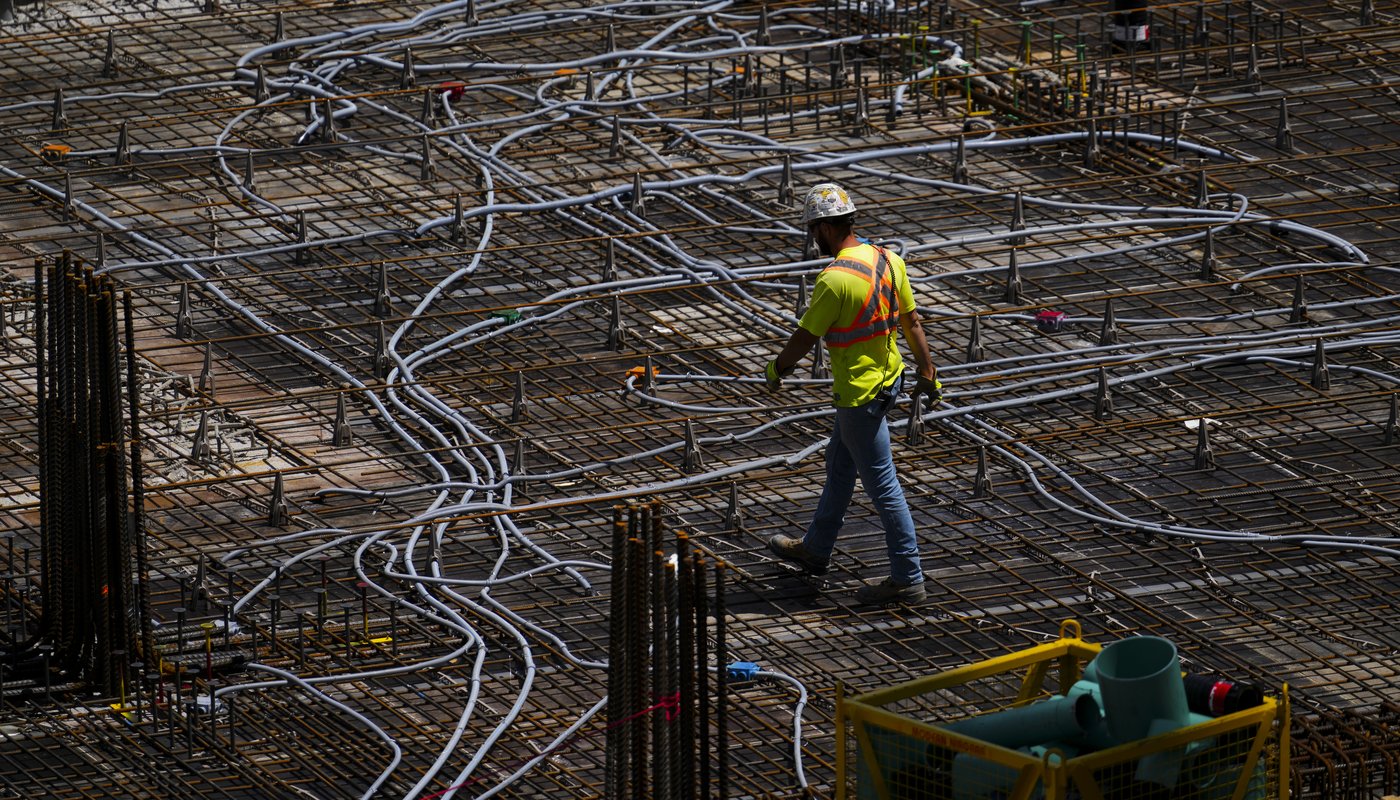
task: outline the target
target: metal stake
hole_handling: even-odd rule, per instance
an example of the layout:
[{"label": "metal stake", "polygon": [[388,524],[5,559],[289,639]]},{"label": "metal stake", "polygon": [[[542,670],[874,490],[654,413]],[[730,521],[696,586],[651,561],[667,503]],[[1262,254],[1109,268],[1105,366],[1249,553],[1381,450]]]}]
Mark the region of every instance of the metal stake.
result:
[{"label": "metal stake", "polygon": [[1198,420],[1197,431],[1197,441],[1193,461],[1195,469],[1209,471],[1215,469],[1216,465],[1214,456],[1209,437],[1209,421],[1203,417]]},{"label": "metal stake", "polygon": [[743,527],[743,517],[737,481],[731,481],[729,487],[728,504],[724,519],[725,530],[738,531]]},{"label": "metal stake", "polygon": [[1116,324],[1116,318],[1113,298],[1108,298],[1105,302],[1105,307],[1098,342],[1098,346],[1103,346],[1115,344],[1119,341],[1119,334]]},{"label": "metal stake", "polygon": [[514,387],[510,418],[510,424],[518,424],[526,418],[526,391],[524,375],[523,371],[516,371],[514,378]]},{"label": "metal stake", "polygon": [[288,517],[285,495],[284,479],[282,473],[274,475],[272,491],[270,496],[267,520],[267,524],[271,526],[280,527],[286,524]]},{"label": "metal stake", "polygon": [[1305,277],[1299,272],[1295,277],[1289,324],[1301,324],[1306,322],[1309,316],[1305,296]]},{"label": "metal stake", "polygon": [[114,33],[114,30],[109,29],[106,38],[106,46],[101,75],[105,78],[111,78],[116,76],[119,72],[119,68],[117,64]]},{"label": "metal stake", "polygon": [[970,323],[969,337],[965,353],[965,362],[970,364],[982,361],[984,357],[984,348],[981,336],[981,316],[972,316]]},{"label": "metal stake", "polygon": [[132,145],[126,131],[127,120],[123,119],[121,124],[116,127],[116,146],[112,153],[112,167],[130,167],[132,163]]},{"label": "metal stake", "polygon": [[387,271],[387,262],[380,261],[376,266],[377,274],[377,289],[372,311],[373,315],[382,319],[391,316],[393,312],[393,300],[389,288],[389,283]]},{"label": "metal stake", "polygon": [[1293,138],[1289,118],[1288,101],[1286,97],[1280,97],[1278,105],[1278,117],[1276,126],[1275,147],[1281,150],[1290,152],[1294,149]]},{"label": "metal stake", "polygon": [[1206,227],[1202,253],[1198,276],[1202,280],[1214,280],[1216,276],[1216,261],[1214,241],[1214,228]]},{"label": "metal stake", "polygon": [[1099,420],[1108,419],[1113,413],[1112,395],[1109,385],[1106,368],[1099,367],[1098,372],[1097,388],[1095,398],[1094,417]]},{"label": "metal stake", "polygon": [[1003,302],[1008,304],[1017,305],[1022,302],[1022,291],[1018,263],[1018,251],[1013,247],[1009,253],[1009,259],[1002,297]]},{"label": "metal stake", "polygon": [[1315,349],[1310,378],[1310,384],[1316,390],[1324,392],[1330,390],[1330,377],[1326,357],[1326,353],[1323,339],[1320,337],[1315,340]]},{"label": "metal stake", "polygon": [[413,51],[411,47],[407,47],[404,52],[401,70],[400,83],[399,89],[408,89],[416,87],[416,76]]},{"label": "metal stake", "polygon": [[643,185],[640,173],[635,173],[629,209],[630,213],[641,218],[645,216],[645,201],[643,191]]},{"label": "metal stake", "polygon": [[[1023,194],[1020,190],[1014,193],[1012,215],[1010,226],[1010,231],[1021,231],[1025,229],[1024,205]],[[1010,241],[1013,246],[1017,246],[1024,245],[1026,241],[1025,235],[1012,236]]]},{"label": "metal stake", "polygon": [[694,431],[693,419],[687,418],[684,423],[685,443],[682,470],[689,475],[699,471],[703,468],[704,458]]},{"label": "metal stake", "polygon": [[981,499],[993,496],[993,490],[989,475],[987,452],[986,446],[978,446],[977,451],[977,465],[973,483],[973,497]]},{"label": "metal stake", "polygon": [[332,430],[332,446],[341,447],[349,445],[352,441],[353,435],[348,419],[346,395],[350,387],[346,384],[342,384],[336,396],[336,407]]}]

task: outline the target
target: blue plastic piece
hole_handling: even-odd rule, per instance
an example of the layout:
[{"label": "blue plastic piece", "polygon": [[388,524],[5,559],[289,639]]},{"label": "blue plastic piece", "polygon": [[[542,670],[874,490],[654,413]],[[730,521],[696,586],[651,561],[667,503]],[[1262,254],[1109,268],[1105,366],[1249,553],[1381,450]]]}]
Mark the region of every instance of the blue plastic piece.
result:
[{"label": "blue plastic piece", "polygon": [[727,669],[727,676],[730,681],[750,681],[756,679],[758,673],[760,669],[759,665],[753,662],[739,661],[729,665]]}]

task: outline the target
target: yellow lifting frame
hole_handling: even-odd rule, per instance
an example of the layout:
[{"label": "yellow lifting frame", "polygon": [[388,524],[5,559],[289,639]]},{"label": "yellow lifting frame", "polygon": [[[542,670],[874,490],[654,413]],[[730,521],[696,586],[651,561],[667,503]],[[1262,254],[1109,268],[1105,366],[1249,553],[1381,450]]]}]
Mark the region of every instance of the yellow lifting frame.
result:
[{"label": "yellow lifting frame", "polygon": [[1047,800],[1063,800],[1071,778],[1087,800],[1103,800],[1092,775],[1099,769],[1254,725],[1258,726],[1232,796],[1242,797],[1271,733],[1273,720],[1280,720],[1278,799],[1288,798],[1290,709],[1287,685],[1283,687],[1279,701],[1267,696],[1257,707],[1128,744],[1069,759],[1036,758],[885,710],[882,706],[1000,674],[1026,671],[1013,705],[1023,705],[1041,698],[1043,681],[1052,663],[1058,668],[1059,686],[1069,687],[1081,678],[1080,662],[1092,660],[1102,647],[1082,640],[1080,625],[1074,620],[1063,621],[1058,640],[901,684],[846,698],[843,685],[837,685],[836,720],[839,729],[836,746],[837,800],[847,800],[848,723],[852,728],[877,797],[889,796],[865,726],[870,725],[1018,770],[1020,774],[1008,800],[1027,800],[1040,780]]}]

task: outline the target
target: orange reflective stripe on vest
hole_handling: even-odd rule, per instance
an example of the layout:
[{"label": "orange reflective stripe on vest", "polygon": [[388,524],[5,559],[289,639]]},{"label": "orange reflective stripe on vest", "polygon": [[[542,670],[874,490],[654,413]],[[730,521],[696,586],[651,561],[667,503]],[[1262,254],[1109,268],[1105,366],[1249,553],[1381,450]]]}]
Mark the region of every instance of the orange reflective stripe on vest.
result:
[{"label": "orange reflective stripe on vest", "polygon": [[850,273],[871,281],[874,272],[870,266],[864,263],[854,259],[836,259],[825,268]]},{"label": "orange reflective stripe on vest", "polygon": [[876,248],[878,253],[877,263],[874,268],[852,259],[838,259],[827,267],[858,274],[870,282],[866,302],[851,325],[839,328],[832,327],[823,338],[828,347],[842,348],[883,335],[888,335],[895,329],[896,309],[896,297],[892,273],[883,248]]}]

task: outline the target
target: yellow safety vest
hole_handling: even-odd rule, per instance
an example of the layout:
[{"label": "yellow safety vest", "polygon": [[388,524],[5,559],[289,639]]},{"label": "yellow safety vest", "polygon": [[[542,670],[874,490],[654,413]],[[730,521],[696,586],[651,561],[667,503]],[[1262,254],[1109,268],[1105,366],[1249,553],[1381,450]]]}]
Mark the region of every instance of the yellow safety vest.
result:
[{"label": "yellow safety vest", "polygon": [[880,336],[891,335],[896,326],[897,306],[893,278],[886,253],[883,248],[876,247],[878,258],[874,267],[852,258],[837,259],[825,268],[852,273],[865,279],[869,284],[866,301],[853,322],[847,326],[830,328],[823,338],[828,348],[843,348]]},{"label": "yellow safety vest", "polygon": [[893,383],[903,371],[904,365],[894,338],[899,312],[914,310],[914,301],[896,256],[872,245],[843,249],[818,278],[811,305],[799,323],[804,329],[824,340],[830,355],[833,383],[833,402],[839,407],[857,407],[875,397],[881,389]]}]

